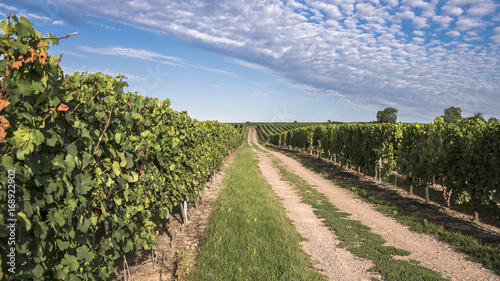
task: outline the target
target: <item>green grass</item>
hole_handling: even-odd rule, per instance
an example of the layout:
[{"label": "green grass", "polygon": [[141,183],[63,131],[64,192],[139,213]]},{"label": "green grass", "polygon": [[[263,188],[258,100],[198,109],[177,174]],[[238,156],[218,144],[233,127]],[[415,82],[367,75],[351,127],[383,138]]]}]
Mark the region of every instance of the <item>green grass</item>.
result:
[{"label": "green grass", "polygon": [[378,197],[366,190],[355,185],[334,177],[323,172],[300,157],[291,153],[279,151],[293,158],[301,163],[305,166],[331,180],[338,186],[351,190],[361,199],[373,205],[377,211],[394,218],[400,223],[410,227],[410,230],[422,233],[432,234],[440,240],[446,242],[455,247],[457,251],[462,252],[469,255],[468,259],[483,264],[486,268],[494,270],[498,275],[500,272],[500,248],[482,244],[471,236],[446,229],[441,225],[438,225],[419,216],[408,212],[401,209],[391,202]]},{"label": "green grass", "polygon": [[292,184],[301,197],[303,202],[312,206],[315,210],[316,215],[321,219],[323,219],[323,223],[337,235],[342,242],[337,246],[346,249],[355,255],[361,258],[374,261],[375,267],[371,270],[378,272],[387,280],[448,280],[441,277],[441,274],[419,265],[413,261],[398,260],[393,258],[395,256],[409,256],[410,252],[390,246],[383,246],[386,241],[379,235],[372,232],[370,228],[355,220],[348,219],[349,214],[342,212],[330,202],[326,196],[315,189],[298,176],[288,171],[279,160],[273,160],[274,165],[279,168],[283,179]]},{"label": "green grass", "polygon": [[327,280],[313,266],[310,258],[303,251],[299,243],[304,240],[292,224],[278,198],[258,169],[254,153],[246,143],[242,148],[237,158],[228,170],[223,183],[224,187],[221,191],[209,218],[201,250],[197,260],[191,280]]}]

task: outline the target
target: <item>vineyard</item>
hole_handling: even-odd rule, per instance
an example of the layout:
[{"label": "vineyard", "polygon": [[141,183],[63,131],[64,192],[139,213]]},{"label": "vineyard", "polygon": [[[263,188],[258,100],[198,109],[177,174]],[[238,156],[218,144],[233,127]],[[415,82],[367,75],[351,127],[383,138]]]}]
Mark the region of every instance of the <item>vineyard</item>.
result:
[{"label": "vineyard", "polygon": [[314,125],[312,124],[314,123],[259,123],[256,125],[262,138],[265,140],[269,140],[270,136],[272,135],[279,134],[284,132],[293,130],[301,127]]},{"label": "vineyard", "polygon": [[[411,192],[424,190],[429,202],[429,186],[439,186],[445,205],[460,204],[488,208],[499,217],[500,173],[500,123],[469,118],[452,124],[437,118],[433,124],[301,123],[220,123],[216,121],[199,121],[170,107],[170,102],[125,91],[127,77],[85,72],[64,73],[59,65],[62,58],[49,55],[49,47],[71,36],[40,35],[27,18],[10,16],[1,22],[0,49],[0,201],[4,209],[0,214],[0,280],[99,280],[128,278],[147,270],[142,265],[152,263],[152,274],[145,280],[161,280],[166,268],[170,277],[182,280],[223,280],[438,280],[495,280],[500,270],[500,254],[496,245],[453,233],[415,214],[405,214],[393,204],[361,191],[360,185],[384,189],[390,180],[409,182]],[[195,254],[190,258],[185,244],[175,245],[175,227],[191,234]],[[166,262],[153,252],[162,245],[178,260]],[[201,218],[188,225],[188,207],[195,206]],[[416,232],[419,227],[436,236],[447,236],[444,243]],[[483,233],[498,242],[498,231],[491,226]],[[320,173],[305,164],[322,160]],[[348,175],[346,182],[326,177],[334,174]],[[139,253],[151,250],[151,259],[143,262]],[[200,196],[208,189],[213,198],[204,203]],[[133,275],[127,262],[128,257],[135,259]],[[392,217],[405,216],[406,226]],[[376,180],[360,183],[367,175]]]},{"label": "vineyard", "polygon": [[234,124],[229,124],[232,125],[238,132],[238,134],[243,135],[246,127],[246,124],[240,123],[232,123]]},{"label": "vineyard", "polygon": [[[1,213],[1,274],[14,271],[20,280],[39,279],[103,280],[109,276],[126,254],[155,247],[155,236],[158,224],[168,218],[173,209],[182,202],[195,200],[207,181],[218,169],[225,159],[242,141],[242,129],[216,122],[202,122],[192,119],[184,112],[177,112],[169,108],[170,101],[145,97],[123,90],[127,85],[123,76],[113,77],[100,73],[85,73],[63,74],[59,64],[61,58],[48,55],[49,44],[58,44],[60,39],[52,35],[41,37],[26,18],[13,16],[2,22],[0,74],[2,78],[0,96],[0,176],[0,200],[2,206],[9,204],[9,213]],[[16,221],[17,236],[2,223],[10,220]]]},{"label": "vineyard", "polygon": [[353,124],[306,126],[274,134],[268,136],[270,143],[277,146],[303,150],[329,158],[346,167],[357,168],[358,172],[363,172],[385,181],[391,174],[398,173],[407,177],[410,181],[412,187],[425,188],[428,195],[428,186],[438,183],[444,188],[443,195],[448,207],[452,198],[455,203],[471,202],[472,205],[490,204],[492,208],[499,210],[493,194],[500,194],[500,123],[496,122],[487,123],[479,119],[466,120],[451,124],[446,123],[441,119],[436,119],[434,124]]}]

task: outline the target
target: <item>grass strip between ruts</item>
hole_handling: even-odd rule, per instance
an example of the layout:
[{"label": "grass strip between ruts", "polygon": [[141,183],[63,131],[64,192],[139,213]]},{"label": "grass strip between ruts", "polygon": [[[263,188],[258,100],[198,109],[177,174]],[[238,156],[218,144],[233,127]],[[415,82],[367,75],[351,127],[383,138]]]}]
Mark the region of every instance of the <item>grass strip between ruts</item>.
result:
[{"label": "grass strip between ruts", "polygon": [[258,168],[255,156],[249,145],[245,144],[224,178],[223,187],[208,220],[201,250],[196,260],[196,264],[191,276],[191,280],[328,280],[313,265],[310,257],[305,254],[300,245],[303,238],[296,230],[288,217],[279,199],[272,190]]},{"label": "grass strip between ruts", "polygon": [[390,246],[383,246],[386,241],[379,235],[372,232],[370,228],[355,220],[348,219],[349,214],[340,211],[337,207],[332,204],[324,194],[319,192],[301,178],[287,170],[281,161],[276,159],[272,161],[280,171],[283,179],[290,183],[301,197],[303,202],[312,206],[316,214],[328,228],[335,232],[341,242],[338,247],[345,248],[358,257],[374,261],[375,267],[371,270],[379,273],[388,280],[448,280],[441,277],[441,274],[418,264],[418,261],[410,261],[394,259],[393,256],[405,256],[410,255],[410,252]]}]

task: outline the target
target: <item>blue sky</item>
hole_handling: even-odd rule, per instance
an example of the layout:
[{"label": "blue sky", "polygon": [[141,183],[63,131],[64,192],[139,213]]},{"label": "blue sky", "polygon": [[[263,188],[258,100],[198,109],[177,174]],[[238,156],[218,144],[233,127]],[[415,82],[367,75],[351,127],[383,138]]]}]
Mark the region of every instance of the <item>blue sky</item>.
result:
[{"label": "blue sky", "polygon": [[112,75],[123,74],[128,77],[129,91],[136,91],[143,95],[171,100],[172,108],[179,111],[185,110],[195,119],[227,122],[264,121],[284,122],[299,121],[373,121],[378,111],[390,106],[399,109],[398,120],[405,122],[430,122],[450,106],[462,107],[464,117],[481,111],[486,118],[500,115],[500,2],[492,0],[364,0],[297,1],[261,0],[249,1],[237,0],[187,1],[153,0],[79,0],[73,1],[51,0],[47,1],[1,0],[0,11],[4,19],[11,9],[13,14],[29,18],[42,34],[52,33],[61,36],[75,32],[80,34],[63,40],[48,52],[52,55],[64,54],[61,64],[66,74],[77,71],[102,72]]}]

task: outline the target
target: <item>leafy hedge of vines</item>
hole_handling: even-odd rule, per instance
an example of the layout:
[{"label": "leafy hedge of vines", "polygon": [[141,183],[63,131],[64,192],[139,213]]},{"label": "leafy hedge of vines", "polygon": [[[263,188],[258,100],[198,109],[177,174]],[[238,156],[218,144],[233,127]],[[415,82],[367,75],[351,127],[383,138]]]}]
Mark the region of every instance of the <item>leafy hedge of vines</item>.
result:
[{"label": "leafy hedge of vines", "polygon": [[[8,184],[15,183],[16,210],[13,216],[4,209],[0,215],[0,245],[1,279],[13,276],[21,280],[102,280],[109,276],[125,253],[155,247],[155,236],[158,224],[167,218],[173,207],[183,200],[193,199],[204,186],[210,173],[218,169],[229,152],[241,143],[242,135],[230,125],[216,122],[202,122],[192,119],[184,112],[177,112],[169,108],[169,101],[150,98],[122,90],[127,85],[122,76],[114,77],[100,73],[64,75],[59,65],[60,59],[47,54],[49,43],[58,44],[60,39],[51,34],[43,38],[26,18],[13,16],[1,22],[1,29],[6,34],[0,35],[0,88],[0,206],[8,206]],[[8,271],[9,231],[4,224],[9,217],[16,218],[16,262],[15,275]],[[15,171],[15,180],[8,181],[8,171]]]},{"label": "leafy hedge of vines", "polygon": [[293,130],[269,136],[271,144],[282,146],[288,146],[319,151],[329,156],[334,156],[336,160],[356,166],[369,171],[380,168],[380,177],[385,178],[395,169],[401,174],[410,175],[413,184],[424,187],[432,181],[439,178],[449,195],[453,190],[457,203],[470,200],[476,203],[489,202],[496,206],[493,200],[493,192],[500,193],[500,123],[495,121],[488,123],[480,119],[465,119],[456,123],[445,123],[441,117],[432,124],[355,124],[325,125],[302,127]]}]

